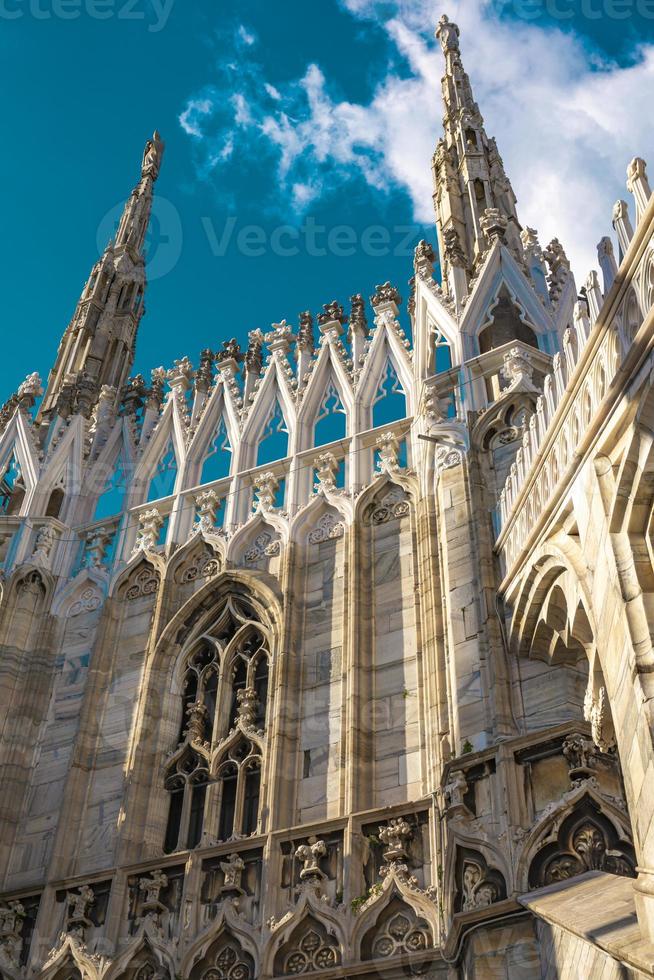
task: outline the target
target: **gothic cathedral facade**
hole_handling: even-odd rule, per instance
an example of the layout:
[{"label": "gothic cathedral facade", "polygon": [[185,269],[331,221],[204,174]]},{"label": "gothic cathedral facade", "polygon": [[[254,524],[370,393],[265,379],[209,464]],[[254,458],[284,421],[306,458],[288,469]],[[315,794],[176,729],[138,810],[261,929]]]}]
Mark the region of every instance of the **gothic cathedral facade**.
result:
[{"label": "gothic cathedral facade", "polygon": [[599,267],[578,290],[560,241],[541,248],[535,230],[520,225],[515,196],[462,65],[458,27],[443,16],[436,32],[444,53],[444,131],[432,160],[439,259],[426,241],[416,248],[404,331],[399,323],[401,295],[390,283],[319,313],[251,332],[245,353],[234,340],[144,377],[130,375],[145,292],[144,242],[164,146],[155,132],[115,235],[90,274],[45,387],[31,374],[0,412],[0,974],[7,980],[37,976],[46,980],[264,980],[301,975],[317,979],[650,976],[654,960],[654,205],[642,159],[627,168],[633,211],[621,200],[612,212],[617,249],[606,236],[599,245]]}]

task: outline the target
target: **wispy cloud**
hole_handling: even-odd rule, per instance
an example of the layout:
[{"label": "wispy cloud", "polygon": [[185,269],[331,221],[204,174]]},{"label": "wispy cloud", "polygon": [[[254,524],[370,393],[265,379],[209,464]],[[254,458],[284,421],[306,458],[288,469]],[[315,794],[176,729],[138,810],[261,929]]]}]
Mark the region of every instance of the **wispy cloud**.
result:
[{"label": "wispy cloud", "polygon": [[248,47],[253,45],[256,43],[257,39],[256,35],[251,31],[243,25],[240,25],[238,29],[238,36],[243,43]]},{"label": "wispy cloud", "polygon": [[[496,137],[519,200],[519,212],[523,223],[538,227],[543,243],[556,235],[564,242],[580,277],[596,262],[594,243],[609,230],[610,209],[616,197],[625,196],[624,173],[633,155],[654,156],[654,138],[647,124],[654,81],[654,46],[641,46],[634,64],[625,68],[601,59],[579,36],[537,23],[503,21],[494,14],[491,0],[451,0],[449,14],[460,23],[462,54],[490,134]],[[426,0],[341,0],[341,5],[357,18],[375,20],[385,31],[391,48],[407,68],[386,70],[367,105],[348,101],[339,94],[337,80],[328,78],[317,64],[308,65],[305,74],[291,83],[268,79],[254,57],[255,37],[250,45],[237,31],[242,51],[239,62],[218,65],[215,84],[189,101],[180,118],[181,126],[203,147],[202,173],[206,174],[233,158],[270,156],[276,163],[276,179],[270,186],[280,205],[303,212],[317,198],[337,191],[346,176],[357,175],[373,189],[384,192],[400,188],[410,196],[416,221],[428,222],[432,219],[430,159],[441,129],[440,81],[443,67],[440,49],[431,38],[435,8]]]}]

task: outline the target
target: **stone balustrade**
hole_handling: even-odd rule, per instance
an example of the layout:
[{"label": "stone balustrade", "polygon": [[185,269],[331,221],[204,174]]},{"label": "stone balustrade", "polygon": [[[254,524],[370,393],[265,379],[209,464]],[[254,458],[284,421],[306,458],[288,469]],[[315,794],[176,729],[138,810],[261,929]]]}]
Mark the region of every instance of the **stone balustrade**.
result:
[{"label": "stone balustrade", "polygon": [[[654,303],[654,205],[650,196],[647,208],[637,207],[640,220],[630,239],[620,267],[611,275],[604,269],[605,294],[601,290],[597,273],[592,271],[587,278],[582,297],[575,307],[574,323],[564,331],[562,349],[553,359],[552,372],[546,376],[535,412],[524,427],[522,442],[498,500],[499,532],[496,547],[503,553],[507,568],[511,567],[554,496],[563,476],[583,454],[585,440],[608,413],[607,396],[617,390],[616,379],[628,359],[636,364],[635,340],[645,353],[653,330],[651,311]],[[625,202],[618,202],[614,210],[614,223],[619,234],[621,250],[626,243]],[[598,247],[601,261],[606,256],[607,246],[604,238]]]}]

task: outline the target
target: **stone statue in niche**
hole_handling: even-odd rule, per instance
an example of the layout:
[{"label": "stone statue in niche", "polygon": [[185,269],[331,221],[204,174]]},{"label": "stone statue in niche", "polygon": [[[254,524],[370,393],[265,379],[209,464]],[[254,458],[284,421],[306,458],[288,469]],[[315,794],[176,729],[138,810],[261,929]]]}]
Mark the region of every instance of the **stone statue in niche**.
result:
[{"label": "stone statue in niche", "polygon": [[221,896],[230,897],[237,897],[245,893],[241,885],[243,872],[245,868],[245,863],[238,854],[234,853],[229,856],[227,860],[220,863],[220,868],[223,873],[224,879],[223,883],[220,889]]},{"label": "stone statue in niche", "polygon": [[78,892],[68,892],[67,901],[68,910],[66,926],[69,933],[78,936],[83,941],[85,934],[85,930],[93,924],[89,917],[90,909],[95,903],[95,895],[93,889],[87,885],[83,885]]}]

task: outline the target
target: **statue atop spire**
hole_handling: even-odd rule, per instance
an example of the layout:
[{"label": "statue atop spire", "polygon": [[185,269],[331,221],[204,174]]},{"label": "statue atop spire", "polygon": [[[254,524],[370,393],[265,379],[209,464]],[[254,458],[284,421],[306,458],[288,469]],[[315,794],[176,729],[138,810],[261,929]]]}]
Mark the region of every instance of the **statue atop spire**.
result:
[{"label": "statue atop spire", "polygon": [[440,19],[436,31],[436,37],[440,40],[443,51],[446,55],[448,51],[459,51],[459,41],[460,31],[457,24],[450,22],[447,15],[443,14]]},{"label": "statue atop spire", "polygon": [[154,182],[158,177],[164,148],[164,144],[159,133],[155,130],[153,137],[146,142],[144,151],[141,171],[142,177],[150,176]]}]

